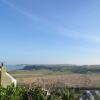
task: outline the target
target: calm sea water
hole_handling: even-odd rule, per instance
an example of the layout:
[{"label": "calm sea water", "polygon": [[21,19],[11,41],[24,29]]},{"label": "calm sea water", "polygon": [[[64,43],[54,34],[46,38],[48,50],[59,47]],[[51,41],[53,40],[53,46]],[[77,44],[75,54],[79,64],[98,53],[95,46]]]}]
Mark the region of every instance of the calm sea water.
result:
[{"label": "calm sea water", "polygon": [[6,65],[8,71],[9,69],[9,71],[21,69],[25,66],[21,65]]}]

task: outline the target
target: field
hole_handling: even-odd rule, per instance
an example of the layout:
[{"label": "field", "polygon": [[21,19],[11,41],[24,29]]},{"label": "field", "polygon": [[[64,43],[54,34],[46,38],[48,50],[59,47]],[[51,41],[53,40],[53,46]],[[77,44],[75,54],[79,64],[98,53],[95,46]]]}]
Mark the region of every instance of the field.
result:
[{"label": "field", "polygon": [[[95,66],[97,67],[91,66],[73,66],[67,65],[69,66],[63,65],[44,65],[34,65],[28,66],[30,65],[26,66],[22,69],[8,72],[12,75],[12,76],[16,78],[18,83],[18,87],[17,88],[9,87],[5,91],[4,87],[3,89],[1,88],[3,91],[1,96],[2,100],[5,100],[5,96],[7,100],[87,100],[100,100],[100,66]],[[12,93],[12,96],[9,97],[9,93]],[[16,95],[15,93],[16,90]],[[85,98],[87,99],[84,99]]]},{"label": "field", "polygon": [[83,74],[77,73],[73,73],[70,71],[63,71],[65,72],[61,71],[63,72],[59,71],[52,71],[44,69],[39,69],[41,70],[35,70],[29,71],[31,70],[27,71],[29,70],[18,70],[13,72],[9,72],[17,79],[18,83],[19,84],[28,85],[37,84],[35,85],[40,85],[46,88],[54,84],[59,85],[65,85],[73,87],[99,87],[100,85],[100,74],[94,73]]}]

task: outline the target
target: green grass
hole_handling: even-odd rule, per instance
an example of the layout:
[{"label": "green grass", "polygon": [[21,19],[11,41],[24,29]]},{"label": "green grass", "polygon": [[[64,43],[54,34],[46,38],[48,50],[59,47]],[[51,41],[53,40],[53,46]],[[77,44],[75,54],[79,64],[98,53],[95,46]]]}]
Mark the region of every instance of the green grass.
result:
[{"label": "green grass", "polygon": [[23,74],[27,75],[25,74],[30,75],[60,75],[67,74],[71,74],[73,73],[69,70],[61,71],[54,71],[43,69],[39,70],[34,70],[30,71],[24,70],[18,70],[13,72],[9,72],[13,75],[23,75],[21,74],[25,75]]}]

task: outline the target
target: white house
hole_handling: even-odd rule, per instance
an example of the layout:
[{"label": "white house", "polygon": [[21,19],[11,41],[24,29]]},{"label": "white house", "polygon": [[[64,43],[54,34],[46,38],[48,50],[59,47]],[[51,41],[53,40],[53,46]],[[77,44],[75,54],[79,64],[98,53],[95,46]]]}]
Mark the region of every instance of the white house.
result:
[{"label": "white house", "polygon": [[6,87],[11,84],[14,84],[15,88],[17,84],[17,80],[10,75],[10,74],[6,72],[6,68],[7,67],[3,66],[3,63],[0,67],[0,84],[1,86]]}]

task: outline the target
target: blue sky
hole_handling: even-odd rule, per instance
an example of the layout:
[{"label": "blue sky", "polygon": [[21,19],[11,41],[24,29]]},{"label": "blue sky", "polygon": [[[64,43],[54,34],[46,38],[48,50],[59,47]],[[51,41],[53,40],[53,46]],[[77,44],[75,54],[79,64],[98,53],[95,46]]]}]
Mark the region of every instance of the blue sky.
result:
[{"label": "blue sky", "polygon": [[100,0],[0,0],[0,60],[5,62],[8,64],[20,64],[24,63],[33,64],[86,64],[100,64],[100,60],[99,62],[100,56]]}]

